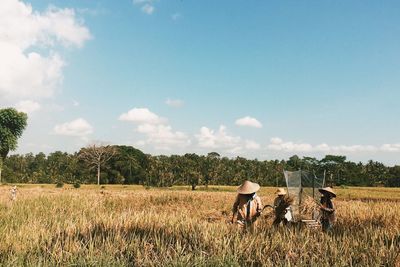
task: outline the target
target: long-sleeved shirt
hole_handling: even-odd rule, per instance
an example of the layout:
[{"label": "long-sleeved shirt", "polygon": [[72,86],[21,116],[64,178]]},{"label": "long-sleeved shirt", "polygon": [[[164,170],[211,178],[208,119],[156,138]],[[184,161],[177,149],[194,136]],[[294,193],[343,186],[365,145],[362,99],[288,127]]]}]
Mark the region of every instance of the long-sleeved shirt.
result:
[{"label": "long-sleeved shirt", "polygon": [[321,219],[327,221],[331,222],[329,223],[333,223],[336,221],[335,208],[334,204],[330,198],[326,197],[321,197],[321,202],[320,200],[321,205],[321,209],[322,215]]},{"label": "long-sleeved shirt", "polygon": [[238,194],[238,195],[234,203],[232,211],[233,211],[234,217],[236,216],[238,221],[244,221],[251,222],[255,220],[260,214],[263,208],[262,205],[261,199],[256,194],[252,195],[248,195]]}]

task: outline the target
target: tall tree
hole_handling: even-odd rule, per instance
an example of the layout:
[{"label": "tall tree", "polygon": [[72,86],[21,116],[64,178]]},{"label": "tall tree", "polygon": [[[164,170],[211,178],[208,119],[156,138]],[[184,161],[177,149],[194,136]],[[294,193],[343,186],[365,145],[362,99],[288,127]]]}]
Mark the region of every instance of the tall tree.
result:
[{"label": "tall tree", "polygon": [[287,165],[291,168],[289,169],[296,170],[300,170],[302,167],[302,161],[300,157],[296,155],[292,155],[294,156],[291,156],[287,162]]},{"label": "tall tree", "polygon": [[87,163],[89,167],[98,169],[97,170],[97,184],[100,185],[101,166],[106,162],[110,160],[115,154],[116,152],[114,147],[101,145],[92,144],[85,148],[80,151],[79,157]]},{"label": "tall tree", "polygon": [[327,171],[327,172],[329,179],[330,186],[340,184],[342,179],[340,178],[343,171],[343,167],[345,162],[346,162],[346,156],[330,155],[326,155],[320,162],[320,163]]},{"label": "tall tree", "polygon": [[[107,163],[107,169],[116,171],[120,174],[117,175],[122,179],[121,181],[126,184],[139,184],[144,182],[146,177],[145,167],[147,166],[147,158],[145,154],[141,151],[130,146],[114,146],[117,151],[116,155]],[[117,183],[118,181],[110,176],[116,176],[111,174],[107,175],[112,179],[109,182]]]},{"label": "tall tree", "polygon": [[216,175],[216,172],[218,164],[220,158],[220,154],[219,154],[216,152],[211,152],[207,154],[207,156],[203,162],[203,167],[202,169],[205,182],[206,189],[208,189],[208,184],[209,186],[210,181],[214,179]]},{"label": "tall tree", "polygon": [[0,184],[1,182],[1,177],[3,166],[4,161],[7,156],[9,152],[17,149],[18,139],[22,134],[27,125],[27,114],[22,112],[18,112],[15,108],[7,108],[5,109],[0,109]]},{"label": "tall tree", "polygon": [[197,185],[199,185],[203,179],[202,170],[201,170],[203,158],[193,153],[192,154],[188,153],[183,156],[184,163],[186,167],[184,171],[189,184],[191,185],[192,190],[196,190]]}]

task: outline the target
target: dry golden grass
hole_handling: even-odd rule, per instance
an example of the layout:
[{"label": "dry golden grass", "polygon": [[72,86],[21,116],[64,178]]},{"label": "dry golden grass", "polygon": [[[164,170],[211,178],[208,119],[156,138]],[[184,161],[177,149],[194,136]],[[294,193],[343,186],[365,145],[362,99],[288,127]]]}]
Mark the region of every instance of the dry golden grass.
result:
[{"label": "dry golden grass", "polygon": [[[315,230],[278,227],[276,230],[271,227],[271,214],[267,212],[260,219],[260,226],[255,233],[241,233],[233,226],[227,223],[231,214],[230,209],[235,197],[232,187],[213,188],[222,192],[186,191],[182,188],[175,190],[145,189],[139,186],[106,186],[104,190],[93,186],[84,186],[78,190],[66,185],[63,189],[57,189],[53,186],[27,186],[19,187],[17,201],[12,203],[9,199],[9,186],[0,186],[0,263],[5,266],[186,266],[373,266],[394,266],[399,257],[400,237],[400,221],[398,217],[400,202],[394,201],[353,201],[343,200],[339,197],[336,201],[338,221],[332,234],[324,234]],[[263,188],[260,193],[264,204],[272,204],[275,188]],[[350,192],[354,189],[342,189]]]}]

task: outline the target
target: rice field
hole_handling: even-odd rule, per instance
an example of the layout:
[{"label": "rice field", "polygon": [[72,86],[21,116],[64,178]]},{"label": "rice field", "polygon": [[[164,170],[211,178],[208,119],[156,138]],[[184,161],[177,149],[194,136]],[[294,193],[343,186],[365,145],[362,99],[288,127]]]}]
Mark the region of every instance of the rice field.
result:
[{"label": "rice field", "polygon": [[[255,232],[240,232],[230,223],[231,207],[235,197],[235,187],[210,187],[207,192],[203,187],[193,192],[187,187],[178,187],[170,189],[146,189],[141,186],[84,186],[75,190],[70,184],[58,189],[53,185],[19,185],[17,200],[13,202],[9,199],[9,186],[0,186],[0,265],[5,266],[400,266],[400,221],[398,216],[400,207],[400,189],[376,188],[350,188],[336,189],[338,196],[336,201],[338,221],[333,232],[329,234],[307,228],[272,228],[272,215],[268,210],[259,219],[259,226]],[[259,194],[265,204],[272,204],[276,188],[262,188]]]}]

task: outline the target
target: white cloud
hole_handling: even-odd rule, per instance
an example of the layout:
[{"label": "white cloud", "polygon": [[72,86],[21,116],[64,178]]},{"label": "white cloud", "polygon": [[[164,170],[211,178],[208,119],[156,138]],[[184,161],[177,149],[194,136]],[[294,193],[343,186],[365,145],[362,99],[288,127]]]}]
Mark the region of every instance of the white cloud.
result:
[{"label": "white cloud", "polygon": [[75,107],[77,107],[81,104],[79,102],[73,99],[72,101],[72,105]]},{"label": "white cloud", "polygon": [[[352,153],[357,152],[373,152],[378,150],[378,148],[374,146],[370,145],[341,145],[337,146],[331,146],[329,151],[336,152],[348,152]],[[316,148],[318,149],[318,145]]]},{"label": "white cloud", "polygon": [[42,56],[38,53],[32,52],[26,55],[19,48],[0,41],[0,58],[2,59],[0,62],[0,97],[10,100],[29,98],[37,100],[43,98],[51,97],[56,90],[58,86],[62,81],[62,68],[65,64],[60,57],[56,54],[51,55],[47,57]]},{"label": "white cloud", "polygon": [[153,2],[155,1],[151,0],[134,0],[131,2],[135,5],[141,6],[141,11],[146,14],[150,15],[154,13],[155,9]]},{"label": "white cloud", "polygon": [[156,125],[152,124],[142,124],[137,127],[137,132],[147,135],[147,140],[142,140],[141,144],[148,144],[153,145],[156,149],[160,149],[169,150],[174,147],[176,148],[187,147],[191,142],[187,135],[185,133],[177,131],[173,131],[171,126],[167,125],[160,124]]},{"label": "white cloud", "polygon": [[222,124],[217,131],[210,129],[207,127],[202,127],[199,133],[195,135],[198,143],[198,147],[205,149],[220,149],[230,154],[237,155],[247,151],[259,150],[261,147],[257,142],[250,140],[244,140],[239,136],[235,136],[228,133],[226,127]]},{"label": "white cloud", "polygon": [[55,7],[51,7],[43,12],[34,11],[30,5],[18,0],[1,0],[0,6],[0,99],[11,101],[20,100],[26,98],[36,100],[52,96],[63,79],[62,69],[65,64],[62,58],[57,52],[57,45],[82,47],[85,42],[91,38],[90,32],[76,17],[73,9],[59,9]]},{"label": "white cloud", "polygon": [[[43,29],[47,33],[45,37],[48,44],[54,44],[55,41],[59,41],[65,46],[74,45],[72,46],[82,47],[87,40],[91,39],[91,35],[88,29],[84,27],[82,21],[76,18],[76,15],[74,9],[61,9],[54,7],[50,7],[39,19],[41,25]],[[56,40],[50,37],[54,36]]]},{"label": "white cloud", "polygon": [[249,150],[259,150],[261,147],[261,145],[254,141],[250,140],[246,140],[245,143],[245,148]]},{"label": "white cloud", "polygon": [[279,144],[283,143],[283,140],[281,138],[277,137],[274,137],[270,139],[271,144],[279,145]]},{"label": "white cloud", "polygon": [[42,106],[38,103],[34,101],[28,100],[23,100],[25,101],[21,101],[16,104],[16,109],[23,112],[30,114],[40,109],[41,107]]},{"label": "white cloud", "polygon": [[225,126],[221,125],[218,130],[219,131],[215,131],[206,127],[201,127],[200,132],[199,134],[195,135],[197,139],[199,147],[204,148],[230,148],[235,147],[239,145],[241,141],[241,138],[237,136],[233,136],[228,134]]},{"label": "white cloud", "polygon": [[290,141],[283,141],[281,138],[275,137],[270,139],[270,144],[266,147],[270,150],[288,152],[313,152],[336,153],[342,153],[349,152],[347,153],[364,152],[371,152],[378,151],[377,147],[370,145],[343,145],[331,146],[325,143],[320,144],[315,146],[307,143],[297,143]]},{"label": "white cloud", "polygon": [[184,101],[183,101],[179,99],[173,99],[167,98],[165,102],[165,104],[166,104],[171,107],[178,108],[183,106],[184,105]]},{"label": "white cloud", "polygon": [[52,46],[61,41],[63,45],[74,45],[79,47],[83,45],[85,41],[91,38],[89,30],[75,17],[75,10],[66,8],[61,9],[51,6],[44,12],[33,11],[32,6],[21,1],[17,0],[2,0],[0,6],[0,30],[1,41],[13,44],[23,49],[25,49],[33,45],[39,45]]},{"label": "white cloud", "polygon": [[248,116],[241,118],[236,120],[235,124],[239,126],[245,126],[249,127],[262,128],[262,124],[256,119],[252,117]]},{"label": "white cloud", "polygon": [[271,138],[269,146],[268,144],[268,149],[272,150],[290,152],[305,152],[312,151],[312,147],[310,144],[302,143],[284,142],[281,138],[275,137]]},{"label": "white cloud", "polygon": [[125,113],[124,113],[119,116],[119,120],[124,121],[128,121],[141,124],[160,124],[166,122],[166,119],[160,117],[156,114],[152,112],[148,109],[146,108],[134,108]]},{"label": "white cloud", "polygon": [[316,146],[316,148],[317,151],[325,152],[329,152],[331,149],[329,145],[325,143],[323,143]]},{"label": "white cloud", "polygon": [[150,145],[158,149],[169,150],[173,148],[181,148],[189,146],[191,142],[190,138],[184,133],[179,131],[173,131],[172,127],[167,124],[167,120],[150,111],[149,109],[145,108],[133,108],[126,113],[120,114],[119,120],[124,121],[128,121],[137,124],[136,132],[146,135],[146,140],[141,140],[136,143],[141,145],[139,146]]},{"label": "white cloud", "polygon": [[379,148],[383,151],[388,152],[400,152],[400,143],[396,143],[398,144],[384,144]]},{"label": "white cloud", "polygon": [[93,133],[93,128],[86,120],[82,118],[78,118],[78,119],[72,121],[57,125],[54,128],[54,133],[58,135],[84,137]]}]

